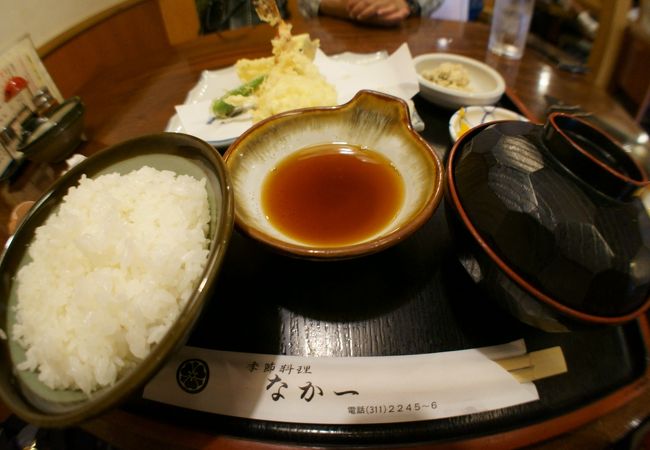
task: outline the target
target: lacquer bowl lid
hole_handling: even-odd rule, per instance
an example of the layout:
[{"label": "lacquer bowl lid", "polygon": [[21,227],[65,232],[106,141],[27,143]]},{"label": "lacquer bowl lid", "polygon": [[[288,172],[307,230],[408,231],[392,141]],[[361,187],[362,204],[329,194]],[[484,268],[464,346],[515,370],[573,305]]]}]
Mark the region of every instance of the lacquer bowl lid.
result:
[{"label": "lacquer bowl lid", "polygon": [[635,317],[649,307],[648,294],[650,287],[650,218],[638,194],[649,183],[643,171],[622,148],[606,135],[586,122],[566,114],[554,114],[544,126],[525,122],[507,121],[481,125],[464,135],[453,148],[448,161],[446,200],[457,215],[460,224],[487,256],[515,285],[544,306],[571,318],[593,323],[621,323]]}]

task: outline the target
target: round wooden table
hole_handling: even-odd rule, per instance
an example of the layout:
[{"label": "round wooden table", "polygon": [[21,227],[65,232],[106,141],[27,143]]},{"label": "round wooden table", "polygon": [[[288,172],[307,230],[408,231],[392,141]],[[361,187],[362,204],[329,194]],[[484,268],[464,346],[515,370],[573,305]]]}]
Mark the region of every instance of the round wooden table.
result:
[{"label": "round wooden table", "polygon": [[[487,62],[504,76],[508,89],[508,99],[531,120],[543,122],[549,103],[558,99],[567,104],[577,105],[599,117],[632,140],[642,131],[606,91],[590,87],[588,75],[564,73],[531,48],[520,61],[498,59],[486,51],[488,28],[485,24],[410,19],[402,26],[395,28],[366,27],[331,18],[319,18],[311,21],[296,21],[293,33],[307,32],[318,40],[325,53],[393,51],[406,41],[413,55],[431,52],[448,52],[461,54]],[[227,67],[243,57],[253,58],[269,55],[273,31],[269,26],[260,26],[203,36],[195,40],[101,72],[76,93],[84,100],[87,109],[86,130],[87,141],[78,151],[86,155],[133,137],[164,130],[177,105],[183,103],[187,93],[197,82],[202,71]],[[440,441],[433,436],[425,442],[415,444],[415,448],[510,448],[529,446],[542,449],[583,448],[603,448],[620,439],[650,414],[650,376],[647,371],[635,380],[576,410],[570,410],[553,418],[511,430],[490,432]],[[296,447],[296,442],[247,438],[243,436],[178,425],[172,420],[162,420],[119,408],[85,424],[83,428],[119,448],[267,449]],[[35,200],[64,169],[64,164],[48,165],[27,163],[12,181],[3,185],[0,201],[0,238],[4,242],[8,237],[7,223],[13,208],[22,201]],[[450,147],[447,138],[425,128],[423,134],[443,157]],[[647,318],[642,318],[639,327],[646,343],[650,342]],[[10,413],[0,405],[0,418]]]}]

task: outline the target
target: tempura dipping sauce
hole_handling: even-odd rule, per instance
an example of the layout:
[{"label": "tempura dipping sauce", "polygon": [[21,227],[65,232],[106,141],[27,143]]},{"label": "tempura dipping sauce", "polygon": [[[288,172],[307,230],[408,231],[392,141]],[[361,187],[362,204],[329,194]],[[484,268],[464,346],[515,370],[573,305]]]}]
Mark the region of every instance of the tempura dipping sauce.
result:
[{"label": "tempura dipping sauce", "polygon": [[390,223],[400,210],[404,197],[404,184],[401,176],[389,160],[378,152],[345,143],[328,143],[305,148],[282,160],[267,176],[262,187],[262,208],[269,221],[285,235],[310,245],[327,246],[345,245],[364,241],[379,232]]}]

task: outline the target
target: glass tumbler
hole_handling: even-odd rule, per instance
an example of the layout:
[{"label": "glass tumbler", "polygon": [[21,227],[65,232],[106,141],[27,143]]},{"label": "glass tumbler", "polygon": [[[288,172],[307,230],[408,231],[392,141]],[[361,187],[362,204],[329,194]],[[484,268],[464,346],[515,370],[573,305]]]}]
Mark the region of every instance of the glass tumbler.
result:
[{"label": "glass tumbler", "polygon": [[513,59],[520,59],[523,55],[530,24],[534,9],[534,0],[495,0],[488,47],[490,51],[497,55]]}]

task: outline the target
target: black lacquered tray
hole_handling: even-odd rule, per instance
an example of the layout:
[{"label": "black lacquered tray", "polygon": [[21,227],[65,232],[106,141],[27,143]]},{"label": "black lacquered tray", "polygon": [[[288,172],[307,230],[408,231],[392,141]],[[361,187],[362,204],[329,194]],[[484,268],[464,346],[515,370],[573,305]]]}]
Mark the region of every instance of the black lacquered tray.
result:
[{"label": "black lacquered tray", "polygon": [[[568,367],[567,373],[535,382],[541,400],[494,411],[444,419],[404,423],[369,425],[323,425],[270,422],[214,415],[141,400],[129,404],[126,408],[199,429],[251,438],[310,444],[401,444],[467,438],[508,431],[548,420],[579,409],[610,394],[640,378],[646,372],[648,351],[638,323],[559,334],[549,334],[524,325],[497,309],[473,283],[456,260],[442,205],[429,222],[411,237],[395,247],[365,258],[334,262],[308,262],[274,254],[235,232],[213,297],[187,345],[228,351],[303,356],[382,356],[433,353],[503,344],[523,337],[529,352],[561,345]],[[451,145],[446,125],[452,112],[435,108],[416,97],[416,107],[427,126],[423,134],[443,159]]]}]

